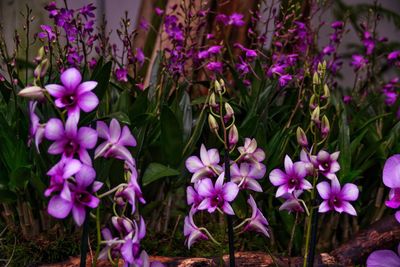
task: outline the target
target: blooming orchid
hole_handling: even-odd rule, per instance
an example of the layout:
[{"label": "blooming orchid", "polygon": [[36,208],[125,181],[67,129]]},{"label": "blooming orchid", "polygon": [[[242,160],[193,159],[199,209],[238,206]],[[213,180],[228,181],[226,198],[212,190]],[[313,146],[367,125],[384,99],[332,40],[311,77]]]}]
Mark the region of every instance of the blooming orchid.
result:
[{"label": "blooming orchid", "polygon": [[65,108],[68,112],[68,116],[77,118],[75,119],[79,121],[80,111],[81,109],[85,112],[89,112],[96,108],[99,102],[97,96],[91,91],[97,86],[97,82],[93,81],[88,81],[81,83],[82,77],[79,71],[75,68],[71,68],[66,70],[62,73],[60,78],[62,85],[56,84],[49,84],[44,87],[49,93],[52,96],[56,98],[55,105],[59,108]]},{"label": "blooming orchid", "polygon": [[217,149],[209,149],[208,151],[202,143],[200,150],[200,158],[196,156],[192,156],[187,159],[185,163],[186,167],[193,175],[191,181],[193,183],[199,180],[210,176],[214,176],[219,175],[222,171],[222,167],[218,165],[220,160],[219,153]]},{"label": "blooming orchid", "polygon": [[366,266],[369,267],[400,267],[400,243],[397,248],[397,253],[391,250],[378,250],[371,253],[367,259]]},{"label": "blooming orchid", "polygon": [[356,211],[349,201],[353,201],[357,200],[359,192],[357,186],[351,183],[345,184],[342,189],[337,178],[333,178],[331,181],[331,186],[327,181],[322,182],[317,185],[317,189],[319,194],[323,200],[319,207],[319,212],[324,213],[329,211],[334,210],[340,213],[344,212],[349,214],[355,216],[357,215]]},{"label": "blooming orchid", "polygon": [[36,101],[30,101],[29,104],[29,112],[30,122],[29,133],[30,139],[29,137],[28,145],[30,145],[33,139],[35,144],[37,152],[39,153],[39,145],[42,141],[45,134],[45,125],[40,123],[39,117],[36,115],[35,111],[37,103]]},{"label": "blooming orchid", "polygon": [[338,151],[331,154],[323,150],[320,150],[317,155],[316,157],[311,157],[311,159],[315,166],[319,171],[321,173],[326,177],[329,179],[332,179],[336,177],[336,172],[340,170],[340,166],[337,160],[339,156],[340,152]]},{"label": "blooming orchid", "polygon": [[240,168],[235,162],[231,167],[231,172],[232,182],[238,184],[239,188],[244,189],[249,189],[257,192],[261,192],[263,191],[260,185],[257,180],[261,179],[265,175],[266,169],[265,165],[261,164],[255,165],[257,164],[251,164],[244,162],[240,164]]},{"label": "blooming orchid", "polygon": [[280,197],[287,193],[291,193],[296,190],[308,190],[312,188],[311,183],[305,179],[307,172],[305,166],[303,162],[295,162],[295,164],[287,154],[285,157],[285,172],[279,169],[272,170],[269,176],[271,182],[274,186],[278,186],[278,189],[276,193],[276,197]]},{"label": "blooming orchid", "polygon": [[109,157],[113,157],[124,160],[132,164],[135,164],[131,154],[125,146],[129,146],[133,147],[136,146],[136,140],[132,135],[128,127],[124,126],[121,132],[121,127],[119,123],[116,119],[112,119],[109,128],[105,123],[101,121],[97,121],[97,130],[99,137],[106,140],[96,148],[95,153],[95,158],[102,157],[108,158]]},{"label": "blooming orchid", "polygon": [[[383,171],[383,182],[386,186],[390,188],[389,196],[389,200],[385,203],[388,207],[396,209],[400,208],[400,154],[396,154],[388,158],[385,163]],[[400,209],[395,214],[396,219],[400,224]]]},{"label": "blooming orchid", "polygon": [[265,158],[265,154],[263,150],[257,147],[257,143],[256,139],[245,138],[244,146],[242,146],[238,147],[238,151],[240,152],[241,156],[242,159],[251,163],[260,164]]},{"label": "blooming orchid", "polygon": [[198,194],[205,199],[198,205],[198,210],[206,210],[210,213],[212,213],[218,208],[227,214],[234,215],[234,212],[230,204],[236,197],[239,191],[238,187],[235,183],[231,182],[224,183],[224,173],[221,173],[213,186],[211,179],[207,178],[200,181],[198,187]]},{"label": "blooming orchid", "polygon": [[55,141],[48,149],[48,153],[53,154],[62,154],[62,158],[72,158],[76,155],[78,155],[83,164],[91,165],[92,163],[91,159],[86,149],[93,149],[97,142],[97,132],[89,127],[82,127],[78,129],[77,122],[74,117],[70,117],[66,120],[65,129],[62,122],[60,119],[53,118],[48,121],[45,128],[45,137],[49,140]]},{"label": "blooming orchid", "polygon": [[259,210],[253,197],[252,198],[251,194],[247,202],[251,206],[252,210],[252,215],[250,219],[249,217],[249,221],[244,228],[244,231],[249,230],[253,230],[257,232],[259,232],[263,234],[267,237],[269,237],[268,229],[268,225],[269,225],[267,220],[260,210]]},{"label": "blooming orchid", "polygon": [[190,210],[189,215],[185,217],[184,222],[184,235],[186,238],[185,243],[187,243],[189,249],[195,242],[199,239],[207,240],[208,238],[195,224],[193,218],[193,216],[195,212],[194,210]]}]

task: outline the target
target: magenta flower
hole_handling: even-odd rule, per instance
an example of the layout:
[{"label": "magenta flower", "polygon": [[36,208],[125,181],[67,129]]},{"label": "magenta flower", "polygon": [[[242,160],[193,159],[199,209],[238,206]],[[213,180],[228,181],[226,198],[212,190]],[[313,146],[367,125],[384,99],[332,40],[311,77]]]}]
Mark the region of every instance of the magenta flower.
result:
[{"label": "magenta flower", "polygon": [[187,203],[188,205],[192,205],[192,209],[196,210],[201,202],[203,201],[204,197],[200,196],[198,193],[198,189],[199,181],[194,184],[194,187],[190,186],[188,186],[186,191],[187,195]]},{"label": "magenta flower", "polygon": [[104,240],[105,242],[106,240],[106,246],[101,250],[97,259],[104,260],[108,259],[108,255],[110,254],[112,258],[117,258],[119,254],[120,249],[122,245],[117,242],[118,238],[112,236],[111,230],[107,228],[103,228],[101,231],[102,236]]},{"label": "magenta flower", "polygon": [[314,165],[319,171],[321,173],[326,177],[329,179],[337,178],[335,173],[340,170],[340,166],[337,160],[339,156],[340,152],[338,151],[331,154],[323,150],[320,150],[317,155],[316,157],[312,157],[311,159]]},{"label": "magenta flower", "polygon": [[353,66],[354,70],[357,71],[362,68],[365,67],[368,62],[367,58],[366,60],[362,55],[354,54],[356,55],[352,55],[352,63],[351,61],[350,65]]},{"label": "magenta flower", "polygon": [[207,240],[208,238],[195,224],[193,218],[195,211],[192,209],[189,213],[189,215],[185,217],[184,224],[184,236],[186,237],[185,244],[187,244],[189,249],[197,240]]},{"label": "magenta flower", "polygon": [[398,51],[394,51],[388,54],[387,59],[390,60],[396,60],[400,58],[400,50],[396,50]]},{"label": "magenta flower", "polygon": [[400,267],[400,245],[399,243],[397,250],[397,255],[394,251],[388,250],[378,250],[371,253],[367,259],[366,266],[369,267]]},{"label": "magenta flower", "polygon": [[218,73],[222,73],[223,69],[223,65],[222,62],[210,61],[212,62],[209,62],[206,66],[206,68],[210,71]]},{"label": "magenta flower", "polygon": [[95,109],[98,105],[99,101],[96,95],[91,91],[97,86],[97,82],[93,81],[88,81],[81,83],[82,77],[80,73],[77,69],[73,68],[69,68],[62,73],[60,78],[62,85],[55,84],[51,84],[44,86],[49,93],[49,94],[56,98],[55,105],[60,108],[65,108],[68,112],[68,116],[72,116],[79,120],[80,110],[82,110],[85,112],[89,112]]},{"label": "magenta flower", "polygon": [[68,179],[59,195],[54,195],[50,200],[48,206],[48,213],[54,217],[61,219],[66,218],[71,211],[75,221],[78,226],[82,225],[86,216],[86,207],[96,208],[100,201],[100,200],[92,194],[96,192],[104,185],[100,182],[94,181],[96,175],[94,169],[87,165],[82,165],[80,170],[76,174],[74,179]]},{"label": "magenta flower", "polygon": [[264,234],[267,237],[269,237],[268,229],[268,225],[269,225],[267,220],[260,210],[259,210],[253,197],[252,198],[251,194],[247,202],[251,206],[252,210],[252,215],[250,219],[249,217],[249,221],[244,228],[244,231],[251,230]]},{"label": "magenta flower", "polygon": [[[383,183],[391,189],[389,193],[389,200],[385,203],[388,207],[396,209],[400,208],[400,154],[396,154],[388,158],[385,163],[383,171]],[[400,222],[400,209],[395,214],[397,221]]]},{"label": "magenta flower", "polygon": [[199,181],[198,190],[199,195],[204,198],[202,202],[198,205],[198,210],[208,210],[209,213],[212,213],[218,208],[227,214],[234,215],[234,212],[230,204],[236,197],[239,191],[238,187],[235,183],[231,182],[224,183],[224,173],[221,173],[216,182],[214,187],[212,180],[208,178]]},{"label": "magenta flower", "polygon": [[245,25],[245,22],[243,20],[244,15],[239,13],[232,13],[229,17],[229,18],[226,24],[229,25],[237,26],[241,26]]},{"label": "magenta flower", "polygon": [[257,147],[257,143],[256,139],[245,138],[244,146],[238,147],[238,151],[239,151],[243,160],[251,163],[260,164],[265,158],[265,154],[263,150]]},{"label": "magenta flower", "polygon": [[349,201],[353,201],[357,200],[359,192],[357,186],[351,183],[345,184],[342,189],[337,178],[336,177],[331,180],[331,185],[325,181],[318,184],[317,187],[318,192],[323,200],[319,207],[319,212],[324,213],[329,211],[334,210],[340,213],[344,212],[349,214],[355,216],[357,215],[356,211]]},{"label": "magenta flower", "polygon": [[122,258],[125,260],[125,266],[131,266],[128,264],[137,264],[138,266],[142,266],[139,251],[140,253],[140,240],[144,238],[146,231],[145,223],[142,217],[140,218],[139,227],[136,222],[137,221],[132,221],[127,218],[123,218],[123,222],[122,223],[126,226],[130,227],[132,230],[128,232],[124,238],[125,242],[120,250]]},{"label": "magenta flower", "polygon": [[93,129],[86,127],[77,128],[77,121],[73,118],[69,117],[65,125],[65,130],[61,120],[54,118],[50,119],[47,123],[45,129],[45,137],[49,140],[55,141],[48,149],[48,153],[53,154],[62,154],[62,158],[72,158],[76,155],[78,155],[80,159],[84,164],[91,165],[92,163],[91,159],[86,149],[93,149],[97,142],[97,132]]},{"label": "magenta flower", "polygon": [[257,180],[258,180],[264,177],[266,170],[265,165],[261,164],[255,165],[257,164],[250,164],[245,162],[240,164],[240,168],[235,162],[231,167],[231,172],[232,182],[236,183],[240,189],[247,189],[252,190],[258,192],[263,192],[261,187]]},{"label": "magenta flower", "polygon": [[50,42],[54,41],[56,37],[56,35],[53,31],[52,27],[48,25],[40,25],[40,26],[43,31],[44,32],[39,32],[38,35],[39,38],[43,39],[47,38]]},{"label": "magenta flower", "polygon": [[36,101],[30,101],[29,104],[29,115],[30,119],[29,136],[28,145],[29,147],[33,139],[38,153],[39,153],[39,145],[42,141],[45,133],[45,125],[40,124],[39,119],[35,112],[36,107],[37,103]]},{"label": "magenta flower", "polygon": [[375,47],[375,41],[374,41],[372,36],[370,32],[366,31],[365,30],[364,35],[363,43],[366,50],[366,55],[370,55],[372,54]]},{"label": "magenta flower", "polygon": [[206,150],[206,149],[203,143],[200,150],[200,158],[196,156],[192,156],[187,159],[185,163],[186,168],[193,174],[191,181],[193,183],[197,182],[200,179],[206,178],[206,177],[219,175],[223,171],[222,167],[218,165],[220,160],[219,153],[217,149],[212,149]]},{"label": "magenta flower", "polygon": [[102,157],[108,158],[110,157],[114,157],[118,159],[125,160],[132,165],[134,165],[134,161],[130,151],[125,147],[128,146],[132,147],[136,146],[136,141],[132,134],[127,126],[124,126],[121,133],[121,127],[119,123],[116,119],[112,119],[109,127],[102,121],[97,121],[97,130],[99,137],[106,140],[96,148],[95,153],[95,158]]},{"label": "magenta flower", "polygon": [[280,197],[288,193],[292,193],[296,190],[308,190],[312,188],[311,183],[305,179],[307,173],[305,165],[303,162],[297,162],[293,163],[290,157],[286,154],[284,163],[285,167],[285,172],[279,169],[272,170],[269,176],[271,183],[275,186],[279,186],[276,193],[276,197]]},{"label": "magenta flower", "polygon": [[304,212],[304,209],[299,199],[299,197],[303,192],[303,190],[296,190],[291,193],[287,193],[281,196],[285,199],[285,202],[280,206],[279,210],[285,210],[289,212]]},{"label": "magenta flower", "polygon": [[279,84],[281,87],[285,87],[292,79],[292,76],[288,74],[283,74],[285,75],[281,75],[278,79]]},{"label": "magenta flower", "polygon": [[128,72],[126,68],[118,68],[115,72],[115,74],[117,81],[122,82],[128,82]]}]

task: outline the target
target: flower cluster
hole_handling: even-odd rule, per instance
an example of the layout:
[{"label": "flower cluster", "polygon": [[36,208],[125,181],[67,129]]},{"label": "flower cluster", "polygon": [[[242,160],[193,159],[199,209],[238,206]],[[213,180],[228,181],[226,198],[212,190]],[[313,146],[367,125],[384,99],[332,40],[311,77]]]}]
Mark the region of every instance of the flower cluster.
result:
[{"label": "flower cluster", "polygon": [[400,206],[400,155],[396,154],[388,158],[385,163],[383,171],[383,182],[390,190],[389,195],[389,199],[386,203],[386,206],[397,210],[395,214],[395,217],[400,224],[400,210],[398,210]]}]

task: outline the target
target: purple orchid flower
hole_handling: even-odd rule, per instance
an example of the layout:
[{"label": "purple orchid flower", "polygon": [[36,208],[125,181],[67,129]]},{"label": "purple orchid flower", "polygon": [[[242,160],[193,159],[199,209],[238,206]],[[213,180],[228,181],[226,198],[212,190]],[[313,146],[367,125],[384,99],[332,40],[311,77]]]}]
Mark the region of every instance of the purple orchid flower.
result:
[{"label": "purple orchid flower", "polygon": [[353,67],[355,71],[357,71],[362,68],[365,67],[368,62],[368,59],[365,59],[362,55],[356,54],[354,55],[352,55],[352,62],[350,63]]},{"label": "purple orchid flower", "polygon": [[122,258],[124,259],[124,266],[131,266],[128,264],[137,264],[140,266],[142,266],[140,258],[140,240],[144,238],[146,231],[146,227],[143,219],[141,216],[140,220],[139,225],[134,221],[132,221],[127,218],[123,218],[122,224],[126,227],[133,229],[128,232],[124,238],[125,243],[122,246],[120,250]]},{"label": "purple orchid flower", "polygon": [[192,156],[187,159],[185,163],[186,168],[193,174],[191,181],[193,184],[199,180],[207,177],[219,175],[223,171],[222,167],[218,165],[220,160],[219,153],[217,149],[212,149],[206,150],[204,144],[202,144],[200,150],[200,158],[196,156]]},{"label": "purple orchid flower", "polygon": [[294,212],[304,212],[304,208],[299,199],[299,197],[303,192],[303,190],[296,190],[291,193],[292,194],[287,193],[283,195],[282,194],[282,198],[286,199],[284,203],[281,205],[279,209],[280,211],[285,210],[289,212],[289,213]]},{"label": "purple orchid flower", "polygon": [[213,213],[217,208],[221,209],[225,213],[231,215],[235,214],[229,202],[232,202],[236,197],[239,191],[239,187],[235,183],[231,182],[224,183],[224,173],[221,173],[216,181],[214,186],[212,181],[208,178],[199,181],[198,190],[199,195],[204,198],[202,202],[198,205],[198,210],[206,210],[210,213]]},{"label": "purple orchid flower", "polygon": [[195,210],[197,209],[199,205],[204,199],[204,197],[200,196],[198,193],[198,186],[200,181],[196,181],[198,182],[195,182],[194,187],[190,186],[188,186],[186,191],[187,195],[187,203],[188,205],[192,205],[192,209]]},{"label": "purple orchid flower", "polygon": [[95,170],[91,167],[87,165],[82,165],[80,170],[76,174],[74,179],[65,181],[65,185],[59,195],[54,195],[50,200],[48,206],[48,213],[54,217],[61,219],[66,218],[71,211],[74,219],[77,225],[81,226],[85,220],[87,207],[96,208],[100,201],[97,197],[93,196],[93,193],[97,192],[103,185],[101,182],[95,181]]},{"label": "purple orchid flower", "polygon": [[68,112],[68,116],[77,118],[75,119],[79,121],[80,111],[81,109],[85,112],[89,112],[95,109],[98,105],[99,101],[96,95],[91,91],[97,86],[97,82],[93,81],[88,81],[81,83],[82,77],[80,73],[77,69],[73,68],[69,68],[62,73],[60,78],[62,85],[56,84],[49,84],[45,86],[50,95],[56,98],[55,105],[60,108],[65,108]]},{"label": "purple orchid flower", "polygon": [[120,249],[122,245],[123,244],[118,243],[118,238],[112,236],[111,230],[107,228],[103,228],[101,231],[102,236],[104,240],[105,242],[106,240],[106,246],[101,250],[97,259],[104,260],[108,259],[108,255],[110,254],[112,258],[117,258],[119,255]]},{"label": "purple orchid flower", "polygon": [[133,147],[136,146],[136,141],[132,134],[127,126],[124,126],[121,133],[121,127],[119,123],[116,119],[112,119],[109,128],[105,123],[101,121],[97,121],[97,130],[99,137],[106,140],[96,148],[95,153],[95,158],[101,157],[101,156],[106,158],[110,157],[114,157],[118,159],[126,160],[128,162],[132,165],[134,165],[134,161],[132,155],[126,147],[127,146]]},{"label": "purple orchid flower", "polygon": [[28,145],[29,147],[33,139],[34,141],[37,152],[40,153],[39,149],[39,145],[42,141],[45,134],[45,125],[40,123],[39,117],[36,115],[35,111],[37,103],[37,101],[30,101],[29,104],[29,115],[30,119],[29,136]]},{"label": "purple orchid flower", "polygon": [[87,165],[91,165],[92,163],[91,159],[86,149],[93,149],[97,142],[97,132],[93,129],[86,127],[77,128],[77,122],[74,117],[69,117],[65,125],[65,130],[61,120],[54,118],[50,119],[47,123],[45,129],[45,137],[49,140],[55,141],[48,149],[48,153],[53,154],[62,154],[62,158],[73,158],[77,154],[82,162]]},{"label": "purple orchid flower", "polygon": [[229,25],[237,26],[239,27],[245,25],[245,23],[243,19],[244,15],[239,13],[232,13],[229,17],[229,19],[226,24]]},{"label": "purple orchid flower", "polygon": [[366,266],[369,267],[400,267],[400,243],[397,248],[397,255],[394,251],[390,250],[378,250],[371,253],[367,259]]},{"label": "purple orchid flower", "polygon": [[258,192],[263,192],[261,187],[257,180],[263,178],[266,172],[266,168],[264,164],[251,164],[244,162],[240,164],[240,168],[235,162],[231,167],[231,172],[232,182],[236,183],[240,189],[247,189],[252,190]]},{"label": "purple orchid flower", "polygon": [[[389,200],[385,203],[388,207],[396,209],[400,208],[400,154],[396,154],[388,158],[385,163],[383,171],[383,183],[391,189],[389,193]],[[400,209],[395,213],[395,217],[400,224]]]},{"label": "purple orchid flower", "polygon": [[118,68],[115,72],[115,74],[117,81],[122,82],[128,82],[128,72],[126,68]]},{"label": "purple orchid flower", "polygon": [[327,178],[332,180],[332,179],[336,178],[336,174],[335,173],[340,170],[340,166],[337,160],[339,156],[340,152],[338,151],[331,154],[323,150],[320,150],[317,155],[316,157],[311,157],[311,159],[314,164],[314,165],[319,171],[321,173]]},{"label": "purple orchid flower", "polygon": [[206,66],[207,69],[212,72],[218,73],[222,73],[223,69],[223,65],[222,62],[214,61],[210,61],[212,62],[209,62]]},{"label": "purple orchid flower", "polygon": [[184,236],[186,237],[185,244],[187,244],[189,249],[197,240],[207,240],[208,238],[195,224],[193,218],[195,211],[192,209],[189,213],[189,215],[185,217],[184,224]]},{"label": "purple orchid flower", "polygon": [[318,184],[317,187],[318,192],[323,200],[319,207],[319,212],[324,213],[329,211],[334,210],[340,213],[344,212],[349,214],[355,216],[357,215],[356,211],[349,201],[355,201],[358,197],[359,191],[356,185],[351,183],[345,184],[342,189],[337,178],[336,177],[331,180],[331,185],[325,181]]},{"label": "purple orchid flower", "polygon": [[268,225],[269,225],[267,220],[260,210],[259,210],[253,197],[250,194],[248,201],[247,201],[250,206],[251,206],[252,210],[252,215],[250,219],[249,217],[249,221],[244,228],[244,231],[252,230],[263,234],[267,237],[269,237],[268,229]]},{"label": "purple orchid flower", "polygon": [[308,190],[312,188],[311,183],[305,179],[307,172],[305,166],[303,162],[297,162],[293,163],[290,157],[286,154],[284,163],[285,167],[285,172],[279,169],[272,170],[269,176],[271,183],[275,186],[279,186],[276,193],[276,197],[280,197],[287,193],[292,193],[296,190]]},{"label": "purple orchid flower", "polygon": [[248,162],[257,164],[257,165],[265,159],[265,154],[263,150],[257,147],[257,143],[256,139],[245,138],[244,146],[238,147],[238,151],[239,151],[243,160]]}]

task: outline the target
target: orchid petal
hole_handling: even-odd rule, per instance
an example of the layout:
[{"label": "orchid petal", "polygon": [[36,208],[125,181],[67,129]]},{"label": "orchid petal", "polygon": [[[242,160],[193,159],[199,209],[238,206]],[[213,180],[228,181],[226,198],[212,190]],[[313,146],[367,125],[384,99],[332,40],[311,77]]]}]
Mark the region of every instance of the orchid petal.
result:
[{"label": "orchid petal", "polygon": [[45,86],[45,88],[51,96],[58,98],[59,98],[63,97],[65,93],[65,89],[62,85],[54,84],[49,84]]},{"label": "orchid petal", "polygon": [[199,195],[203,197],[212,197],[214,194],[214,187],[212,182],[211,179],[207,178],[204,179],[200,181],[199,182],[197,190]]},{"label": "orchid petal", "polygon": [[345,212],[351,215],[356,216],[357,216],[357,213],[353,206],[348,202],[347,201],[343,201],[342,204],[342,208],[344,213]]},{"label": "orchid petal", "polygon": [[348,183],[344,185],[341,191],[341,196],[343,200],[351,201],[355,201],[358,197],[359,193],[358,187],[354,184],[350,183]]},{"label": "orchid petal", "polygon": [[99,102],[99,100],[95,94],[91,92],[87,92],[79,96],[78,101],[78,105],[83,111],[88,112],[92,111],[93,110],[98,106]]},{"label": "orchid petal", "polygon": [[323,213],[330,211],[331,209],[329,205],[328,201],[324,200],[320,205],[318,211],[318,212]]},{"label": "orchid petal", "polygon": [[86,212],[84,206],[83,206],[79,204],[75,204],[72,208],[72,213],[74,220],[78,226],[80,226],[82,225],[84,221],[86,216]]},{"label": "orchid petal", "polygon": [[400,188],[400,154],[396,154],[388,158],[385,163],[383,170],[383,182],[387,187],[392,188]]},{"label": "orchid petal", "polygon": [[235,183],[231,182],[227,182],[222,188],[222,195],[225,200],[229,202],[233,201],[236,197],[239,191],[239,190],[238,186]]},{"label": "orchid petal", "polygon": [[280,186],[286,183],[287,179],[287,176],[284,172],[279,169],[276,169],[272,170],[269,176],[269,178],[271,182],[274,186]]},{"label": "orchid petal", "polygon": [[98,83],[94,81],[88,81],[81,83],[76,90],[76,94],[79,95],[80,95],[93,90],[97,85]]},{"label": "orchid petal", "polygon": [[87,127],[81,127],[78,131],[77,137],[79,142],[80,146],[88,149],[92,149],[96,145],[98,136],[97,133],[97,131],[91,128]]},{"label": "orchid petal", "polygon": [[49,140],[53,140],[51,141],[62,139],[64,135],[64,127],[62,121],[58,119],[52,118],[46,123],[45,132],[45,137]]},{"label": "orchid petal", "polygon": [[60,79],[66,90],[70,91],[68,92],[73,92],[80,83],[82,79],[82,77],[79,71],[75,68],[69,68],[62,73]]},{"label": "orchid petal", "polygon": [[325,199],[329,199],[331,192],[331,188],[328,182],[325,181],[318,184],[317,185],[317,190],[322,199],[327,200]]},{"label": "orchid petal", "polygon": [[67,217],[71,210],[72,206],[71,202],[67,201],[63,199],[59,196],[53,196],[50,200],[48,206],[48,213],[52,216],[56,218],[62,219]]}]

